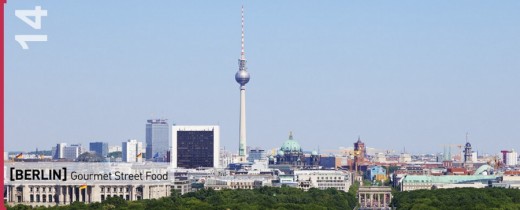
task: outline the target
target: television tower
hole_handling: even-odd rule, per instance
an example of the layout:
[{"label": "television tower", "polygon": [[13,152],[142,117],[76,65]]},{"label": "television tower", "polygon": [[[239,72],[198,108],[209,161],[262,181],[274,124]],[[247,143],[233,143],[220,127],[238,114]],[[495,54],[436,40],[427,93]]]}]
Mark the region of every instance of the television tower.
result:
[{"label": "television tower", "polygon": [[250,81],[250,75],[247,71],[245,54],[244,45],[244,8],[242,5],[241,16],[241,23],[242,28],[241,39],[241,55],[238,61],[239,67],[239,71],[235,75],[235,79],[240,85],[240,109],[239,132],[239,162],[245,162],[247,157],[246,138],[246,128],[245,91],[245,85]]}]

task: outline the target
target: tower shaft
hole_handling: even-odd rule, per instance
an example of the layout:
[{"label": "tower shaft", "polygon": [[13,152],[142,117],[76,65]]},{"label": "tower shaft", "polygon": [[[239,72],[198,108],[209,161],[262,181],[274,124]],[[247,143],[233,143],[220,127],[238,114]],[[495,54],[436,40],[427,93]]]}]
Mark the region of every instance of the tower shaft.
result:
[{"label": "tower shaft", "polygon": [[246,139],[246,117],[245,90],[245,86],[241,86],[240,91],[240,112],[239,133],[239,155],[243,161],[246,157],[247,156]]}]

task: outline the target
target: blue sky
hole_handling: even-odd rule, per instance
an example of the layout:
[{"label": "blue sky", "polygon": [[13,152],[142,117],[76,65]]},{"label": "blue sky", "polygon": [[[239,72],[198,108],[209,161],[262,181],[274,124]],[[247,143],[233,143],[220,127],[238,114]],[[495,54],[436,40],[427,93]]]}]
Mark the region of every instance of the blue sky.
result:
[{"label": "blue sky", "polygon": [[[59,142],[86,144],[91,141],[106,141],[114,145],[131,138],[144,140],[146,120],[153,117],[166,118],[178,124],[219,124],[221,128],[221,145],[232,151],[238,150],[239,85],[234,81],[240,49],[240,8],[243,3],[246,11],[246,54],[251,80],[247,87],[247,113],[248,145],[269,148],[280,146],[291,131],[305,150],[328,149],[350,146],[359,136],[371,147],[418,152],[442,152],[441,144],[464,143],[466,131],[475,149],[490,153],[509,148],[520,149],[520,11],[520,1],[331,1],[325,3],[293,1],[149,1],[106,1],[10,0],[6,7],[5,136],[6,150],[48,149]],[[31,9],[37,4],[48,10],[48,16],[43,18],[42,30],[36,31],[14,16],[14,9]],[[14,34],[47,34],[50,41],[43,43],[30,43],[31,50],[23,50],[14,39]]]}]

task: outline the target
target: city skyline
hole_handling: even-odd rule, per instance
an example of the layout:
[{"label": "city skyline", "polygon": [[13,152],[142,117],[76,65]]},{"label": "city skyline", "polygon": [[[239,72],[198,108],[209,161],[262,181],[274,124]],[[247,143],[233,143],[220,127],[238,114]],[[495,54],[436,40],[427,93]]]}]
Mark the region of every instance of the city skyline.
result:
[{"label": "city skyline", "polygon": [[[464,144],[466,131],[474,150],[496,153],[503,149],[518,149],[520,106],[518,94],[520,74],[520,29],[513,26],[520,25],[519,2],[507,1],[497,4],[481,1],[409,4],[405,2],[372,4],[358,3],[303,4],[295,6],[296,2],[284,2],[274,5],[252,2],[245,3],[248,17],[248,66],[254,70],[255,79],[248,90],[248,145],[267,148],[278,147],[284,142],[289,131],[294,131],[297,140],[305,150],[328,149],[351,146],[358,136],[370,147],[400,150],[404,148],[412,153],[429,153],[442,152],[441,144]],[[96,16],[83,17],[93,6],[79,2],[46,1],[40,4],[50,12],[43,20],[50,42],[34,44],[30,51],[22,51],[11,35],[25,30],[14,16],[6,16],[6,130],[5,143],[6,151],[50,147],[62,142],[87,144],[92,141],[102,141],[114,145],[130,139],[145,141],[145,124],[148,119],[165,118],[179,125],[217,124],[221,130],[221,145],[231,151],[238,151],[237,98],[236,84],[230,75],[236,72],[240,20],[238,12],[242,3],[238,1],[221,3],[165,2],[143,5],[137,1],[127,2],[140,7],[130,7],[128,12],[135,15],[109,19],[119,3],[106,2],[106,8],[96,8]],[[7,10],[26,7],[26,3],[15,2],[6,5]]]}]

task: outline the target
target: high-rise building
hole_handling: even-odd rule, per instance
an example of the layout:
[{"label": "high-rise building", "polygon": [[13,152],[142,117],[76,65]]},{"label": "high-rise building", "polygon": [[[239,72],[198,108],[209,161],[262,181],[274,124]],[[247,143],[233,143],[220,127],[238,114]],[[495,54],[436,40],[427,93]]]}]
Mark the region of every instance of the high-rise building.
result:
[{"label": "high-rise building", "polygon": [[240,84],[240,103],[239,138],[239,162],[246,162],[247,155],[246,134],[246,116],[245,93],[245,85],[250,81],[250,75],[247,71],[245,54],[244,45],[244,9],[242,6],[242,22],[241,51],[241,55],[238,61],[239,67],[239,71],[235,74],[235,78],[236,82]]},{"label": "high-rise building", "polygon": [[60,159],[64,158],[64,150],[67,144],[65,143],[58,143],[55,148],[53,156],[53,159]]},{"label": "high-rise building", "polygon": [[220,134],[220,130],[219,126],[213,125],[208,126],[172,126],[171,166],[175,168],[187,168],[210,167],[219,168]]},{"label": "high-rise building", "polygon": [[97,154],[103,157],[107,157],[108,153],[108,143],[104,142],[91,142],[89,145],[89,150],[96,153]]},{"label": "high-rise building", "polygon": [[84,150],[81,145],[82,144],[72,144],[69,146],[65,146],[63,150],[64,152],[63,156],[62,158],[70,160],[75,160],[78,156],[84,152]]},{"label": "high-rise building", "polygon": [[147,120],[146,129],[146,160],[162,161],[161,162],[166,160],[166,156],[169,148],[170,148],[170,127],[169,127],[166,119],[151,119]]},{"label": "high-rise building", "polygon": [[134,139],[132,139],[122,143],[122,158],[123,162],[142,162],[143,156],[142,142],[140,142]]},{"label": "high-rise building", "polygon": [[518,163],[518,153],[513,149],[507,153],[506,164],[508,166],[516,166]]}]

